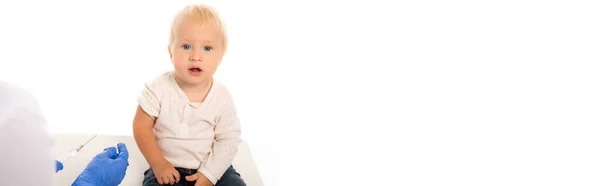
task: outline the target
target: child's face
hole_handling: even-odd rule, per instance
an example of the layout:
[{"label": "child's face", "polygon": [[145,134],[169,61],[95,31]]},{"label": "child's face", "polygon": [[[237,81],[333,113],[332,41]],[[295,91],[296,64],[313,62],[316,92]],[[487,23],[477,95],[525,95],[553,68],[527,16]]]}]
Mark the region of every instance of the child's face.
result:
[{"label": "child's face", "polygon": [[221,61],[223,54],[222,50],[223,37],[217,29],[211,25],[206,24],[202,26],[193,20],[189,19],[186,19],[181,21],[175,30],[173,43],[169,48],[172,63],[174,64],[175,73],[178,80],[183,81],[188,84],[195,85],[206,83],[211,79]]}]

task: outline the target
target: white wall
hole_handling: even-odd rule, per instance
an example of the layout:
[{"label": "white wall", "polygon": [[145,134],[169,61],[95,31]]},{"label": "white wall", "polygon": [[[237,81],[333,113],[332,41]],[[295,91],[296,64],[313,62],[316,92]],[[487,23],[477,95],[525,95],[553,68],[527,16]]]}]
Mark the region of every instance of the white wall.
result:
[{"label": "white wall", "polygon": [[[506,1],[495,3],[479,1],[425,1],[396,3],[389,1],[341,2],[329,1],[211,1],[221,12],[229,27],[231,48],[218,74],[234,94],[243,123],[244,137],[249,142],[266,185],[562,185],[598,185],[598,180],[591,179],[599,173],[600,160],[598,117],[600,101],[598,54],[599,34],[597,5],[582,2]],[[151,3],[139,1],[97,4],[73,1],[45,3],[37,7],[16,7],[0,6],[1,32],[0,79],[10,80],[32,90],[41,100],[53,131],[129,134],[135,101],[143,82],[170,68],[166,50],[168,23],[173,13],[189,1],[164,1]],[[91,7],[87,9],[70,9],[65,6]],[[25,23],[20,30],[10,30],[20,23]]]}]

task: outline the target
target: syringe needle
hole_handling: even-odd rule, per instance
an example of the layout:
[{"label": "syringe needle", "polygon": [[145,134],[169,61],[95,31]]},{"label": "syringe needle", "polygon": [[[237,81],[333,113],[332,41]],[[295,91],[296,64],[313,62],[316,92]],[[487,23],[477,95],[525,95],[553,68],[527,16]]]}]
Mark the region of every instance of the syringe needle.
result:
[{"label": "syringe needle", "polygon": [[78,148],[77,147],[77,151],[80,151],[83,147],[97,136],[98,135],[94,135],[93,137],[88,140],[88,141],[83,144]]},{"label": "syringe needle", "polygon": [[94,135],[93,137],[88,140],[88,141],[76,148],[74,148],[65,153],[60,156],[57,160],[58,161],[62,163],[63,163],[68,159],[69,159],[77,154],[83,147],[97,136],[98,135]]}]

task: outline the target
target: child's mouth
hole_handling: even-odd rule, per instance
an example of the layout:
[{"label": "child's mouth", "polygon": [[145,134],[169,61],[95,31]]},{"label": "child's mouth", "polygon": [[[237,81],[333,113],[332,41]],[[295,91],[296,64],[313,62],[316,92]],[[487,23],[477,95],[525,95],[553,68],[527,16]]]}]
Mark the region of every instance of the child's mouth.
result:
[{"label": "child's mouth", "polygon": [[201,74],[202,72],[203,71],[199,68],[190,68],[189,70],[191,75],[196,76]]}]

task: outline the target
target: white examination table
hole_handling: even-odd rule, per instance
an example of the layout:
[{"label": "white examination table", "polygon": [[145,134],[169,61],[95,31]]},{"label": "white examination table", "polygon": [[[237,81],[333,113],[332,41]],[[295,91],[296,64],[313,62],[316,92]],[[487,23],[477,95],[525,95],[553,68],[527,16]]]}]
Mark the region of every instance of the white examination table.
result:
[{"label": "white examination table", "polygon": [[[117,142],[122,142],[126,144],[130,154],[129,159],[130,165],[127,170],[126,175],[120,186],[140,186],[143,179],[143,172],[150,167],[139,150],[132,136],[98,135],[95,139],[90,142],[75,156],[64,162],[64,169],[55,175],[55,186],[69,186],[81,172],[93,157],[107,147],[112,146],[116,146]],[[258,170],[249,149],[248,145],[244,141],[240,144],[238,153],[233,162],[234,167],[245,181],[248,186],[263,186]],[[53,134],[54,141],[52,151],[52,155],[56,158],[61,154],[83,143],[93,136],[85,134]]]}]

